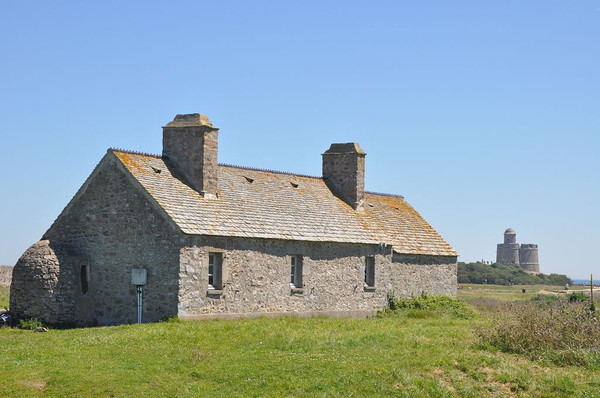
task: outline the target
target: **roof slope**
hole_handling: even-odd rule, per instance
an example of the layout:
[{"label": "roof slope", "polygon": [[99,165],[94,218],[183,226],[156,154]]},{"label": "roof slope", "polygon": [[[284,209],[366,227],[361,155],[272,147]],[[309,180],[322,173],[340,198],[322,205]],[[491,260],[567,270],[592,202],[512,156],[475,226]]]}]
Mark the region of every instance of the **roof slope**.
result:
[{"label": "roof slope", "polygon": [[183,182],[177,171],[158,156],[115,150],[108,150],[113,152],[131,174],[148,192],[182,230],[188,234],[315,241],[377,244],[381,242],[392,245],[396,252],[410,254],[443,255],[453,256],[458,255],[425,220],[401,197],[369,193],[365,195],[364,212],[357,212],[343,201],[333,195],[322,178],[304,176],[223,165],[219,165],[219,184],[218,199],[205,198]]}]

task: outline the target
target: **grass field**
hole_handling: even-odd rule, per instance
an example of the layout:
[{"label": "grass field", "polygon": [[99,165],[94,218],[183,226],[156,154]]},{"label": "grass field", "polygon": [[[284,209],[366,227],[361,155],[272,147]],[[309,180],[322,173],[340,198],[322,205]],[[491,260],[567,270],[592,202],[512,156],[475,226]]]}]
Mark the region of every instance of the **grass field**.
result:
[{"label": "grass field", "polygon": [[[445,317],[433,312],[409,312],[393,317],[363,319],[341,319],[323,318],[299,319],[286,317],[220,321],[178,322],[85,329],[57,330],[41,333],[15,329],[0,329],[0,345],[2,349],[0,396],[27,397],[199,397],[371,397],[600,397],[600,372],[592,368],[553,365],[529,360],[524,356],[504,353],[482,345],[474,330],[488,322],[483,315],[470,320]],[[472,287],[461,291],[459,296],[471,299],[493,295],[510,299],[521,294],[499,288],[490,292],[488,285],[481,290]]]},{"label": "grass field", "polygon": [[[528,300],[539,294],[547,295],[551,294],[564,297],[565,293],[556,293],[563,290],[565,286],[535,285],[515,285],[511,286],[489,285],[461,284],[462,288],[458,290],[457,297],[462,300],[468,302],[478,299],[489,299],[503,301]],[[578,286],[569,288],[569,292],[584,290],[587,291],[587,289],[581,286]],[[525,289],[525,293],[522,293],[523,289]]]}]

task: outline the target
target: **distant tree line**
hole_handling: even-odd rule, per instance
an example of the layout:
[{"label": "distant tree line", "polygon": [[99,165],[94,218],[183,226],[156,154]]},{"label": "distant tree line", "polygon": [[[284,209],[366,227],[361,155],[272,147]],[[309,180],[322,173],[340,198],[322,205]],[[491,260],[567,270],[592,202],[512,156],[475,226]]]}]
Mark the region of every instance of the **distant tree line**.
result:
[{"label": "distant tree line", "polygon": [[488,284],[503,285],[519,284],[517,285],[534,284],[559,285],[572,284],[572,280],[565,275],[555,273],[548,275],[542,273],[535,275],[529,274],[517,265],[512,264],[508,265],[503,265],[496,263],[491,264],[458,262],[458,283]]}]

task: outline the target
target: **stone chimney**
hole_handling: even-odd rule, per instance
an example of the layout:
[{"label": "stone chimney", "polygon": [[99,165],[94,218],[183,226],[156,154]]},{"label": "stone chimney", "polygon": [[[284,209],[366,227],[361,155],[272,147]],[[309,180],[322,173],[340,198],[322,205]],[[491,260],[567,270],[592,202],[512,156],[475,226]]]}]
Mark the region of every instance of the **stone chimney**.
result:
[{"label": "stone chimney", "polygon": [[175,119],[163,127],[163,154],[177,169],[191,186],[206,198],[216,198],[218,183],[218,128],[212,125],[207,116],[195,113],[197,114],[177,114]]},{"label": "stone chimney", "polygon": [[357,143],[334,143],[323,155],[323,178],[334,194],[346,202],[356,210],[361,210],[364,197],[365,153]]}]

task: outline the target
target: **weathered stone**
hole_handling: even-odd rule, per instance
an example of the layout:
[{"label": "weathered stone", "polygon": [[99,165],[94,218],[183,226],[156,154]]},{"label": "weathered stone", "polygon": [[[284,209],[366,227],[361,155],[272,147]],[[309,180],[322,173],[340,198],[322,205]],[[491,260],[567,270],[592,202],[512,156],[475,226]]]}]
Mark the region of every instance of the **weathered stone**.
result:
[{"label": "weathered stone", "polygon": [[[252,211],[255,207],[239,207],[218,197],[217,130],[203,115],[180,115],[163,129],[165,158],[154,157],[150,167],[142,167],[134,161],[135,156],[109,152],[40,241],[25,252],[15,267],[11,292],[11,310],[19,318],[37,318],[48,324],[104,325],[137,322],[138,289],[132,283],[132,269],[146,269],[148,282],[141,287],[143,322],[153,322],[173,316],[195,318],[261,315],[279,313],[303,315],[315,314],[364,316],[384,307],[388,291],[405,297],[423,293],[454,295],[456,287],[456,253],[416,212],[397,197],[388,196],[379,200],[364,191],[364,153],[357,144],[334,144],[324,155],[324,175],[330,188],[320,179],[304,176],[302,187],[294,183],[298,176],[286,175],[282,211],[266,229]],[[225,213],[231,233],[183,232],[206,221],[207,216],[189,221],[193,206],[213,209],[209,215]],[[334,216],[353,223],[351,240],[346,238],[349,228],[346,222],[329,223],[331,241],[323,237],[325,227],[299,228],[297,223],[314,213],[329,221]],[[176,216],[168,202],[184,194],[196,202],[183,201]],[[365,287],[365,270],[367,259],[374,264],[374,282]],[[255,203],[271,212],[269,198],[255,197]],[[396,235],[402,238],[393,242],[405,248],[404,252],[383,241]],[[262,178],[278,181],[281,174],[260,171]],[[259,187],[258,182],[240,175],[241,185]],[[367,222],[382,231],[380,236],[363,227]],[[372,197],[369,211],[361,209],[365,197]],[[279,234],[278,222],[293,227]],[[306,211],[307,199],[316,202],[310,213]],[[241,202],[257,191],[242,191]],[[290,214],[287,205],[299,204],[295,214]],[[405,236],[397,229],[410,222]],[[331,188],[353,208],[332,195]],[[214,272],[209,286],[209,268],[212,263]],[[375,211],[388,212],[379,218],[373,217]],[[396,223],[387,225],[389,217],[395,217]],[[167,190],[168,195],[154,195]],[[409,218],[398,217],[400,211]]]}]

